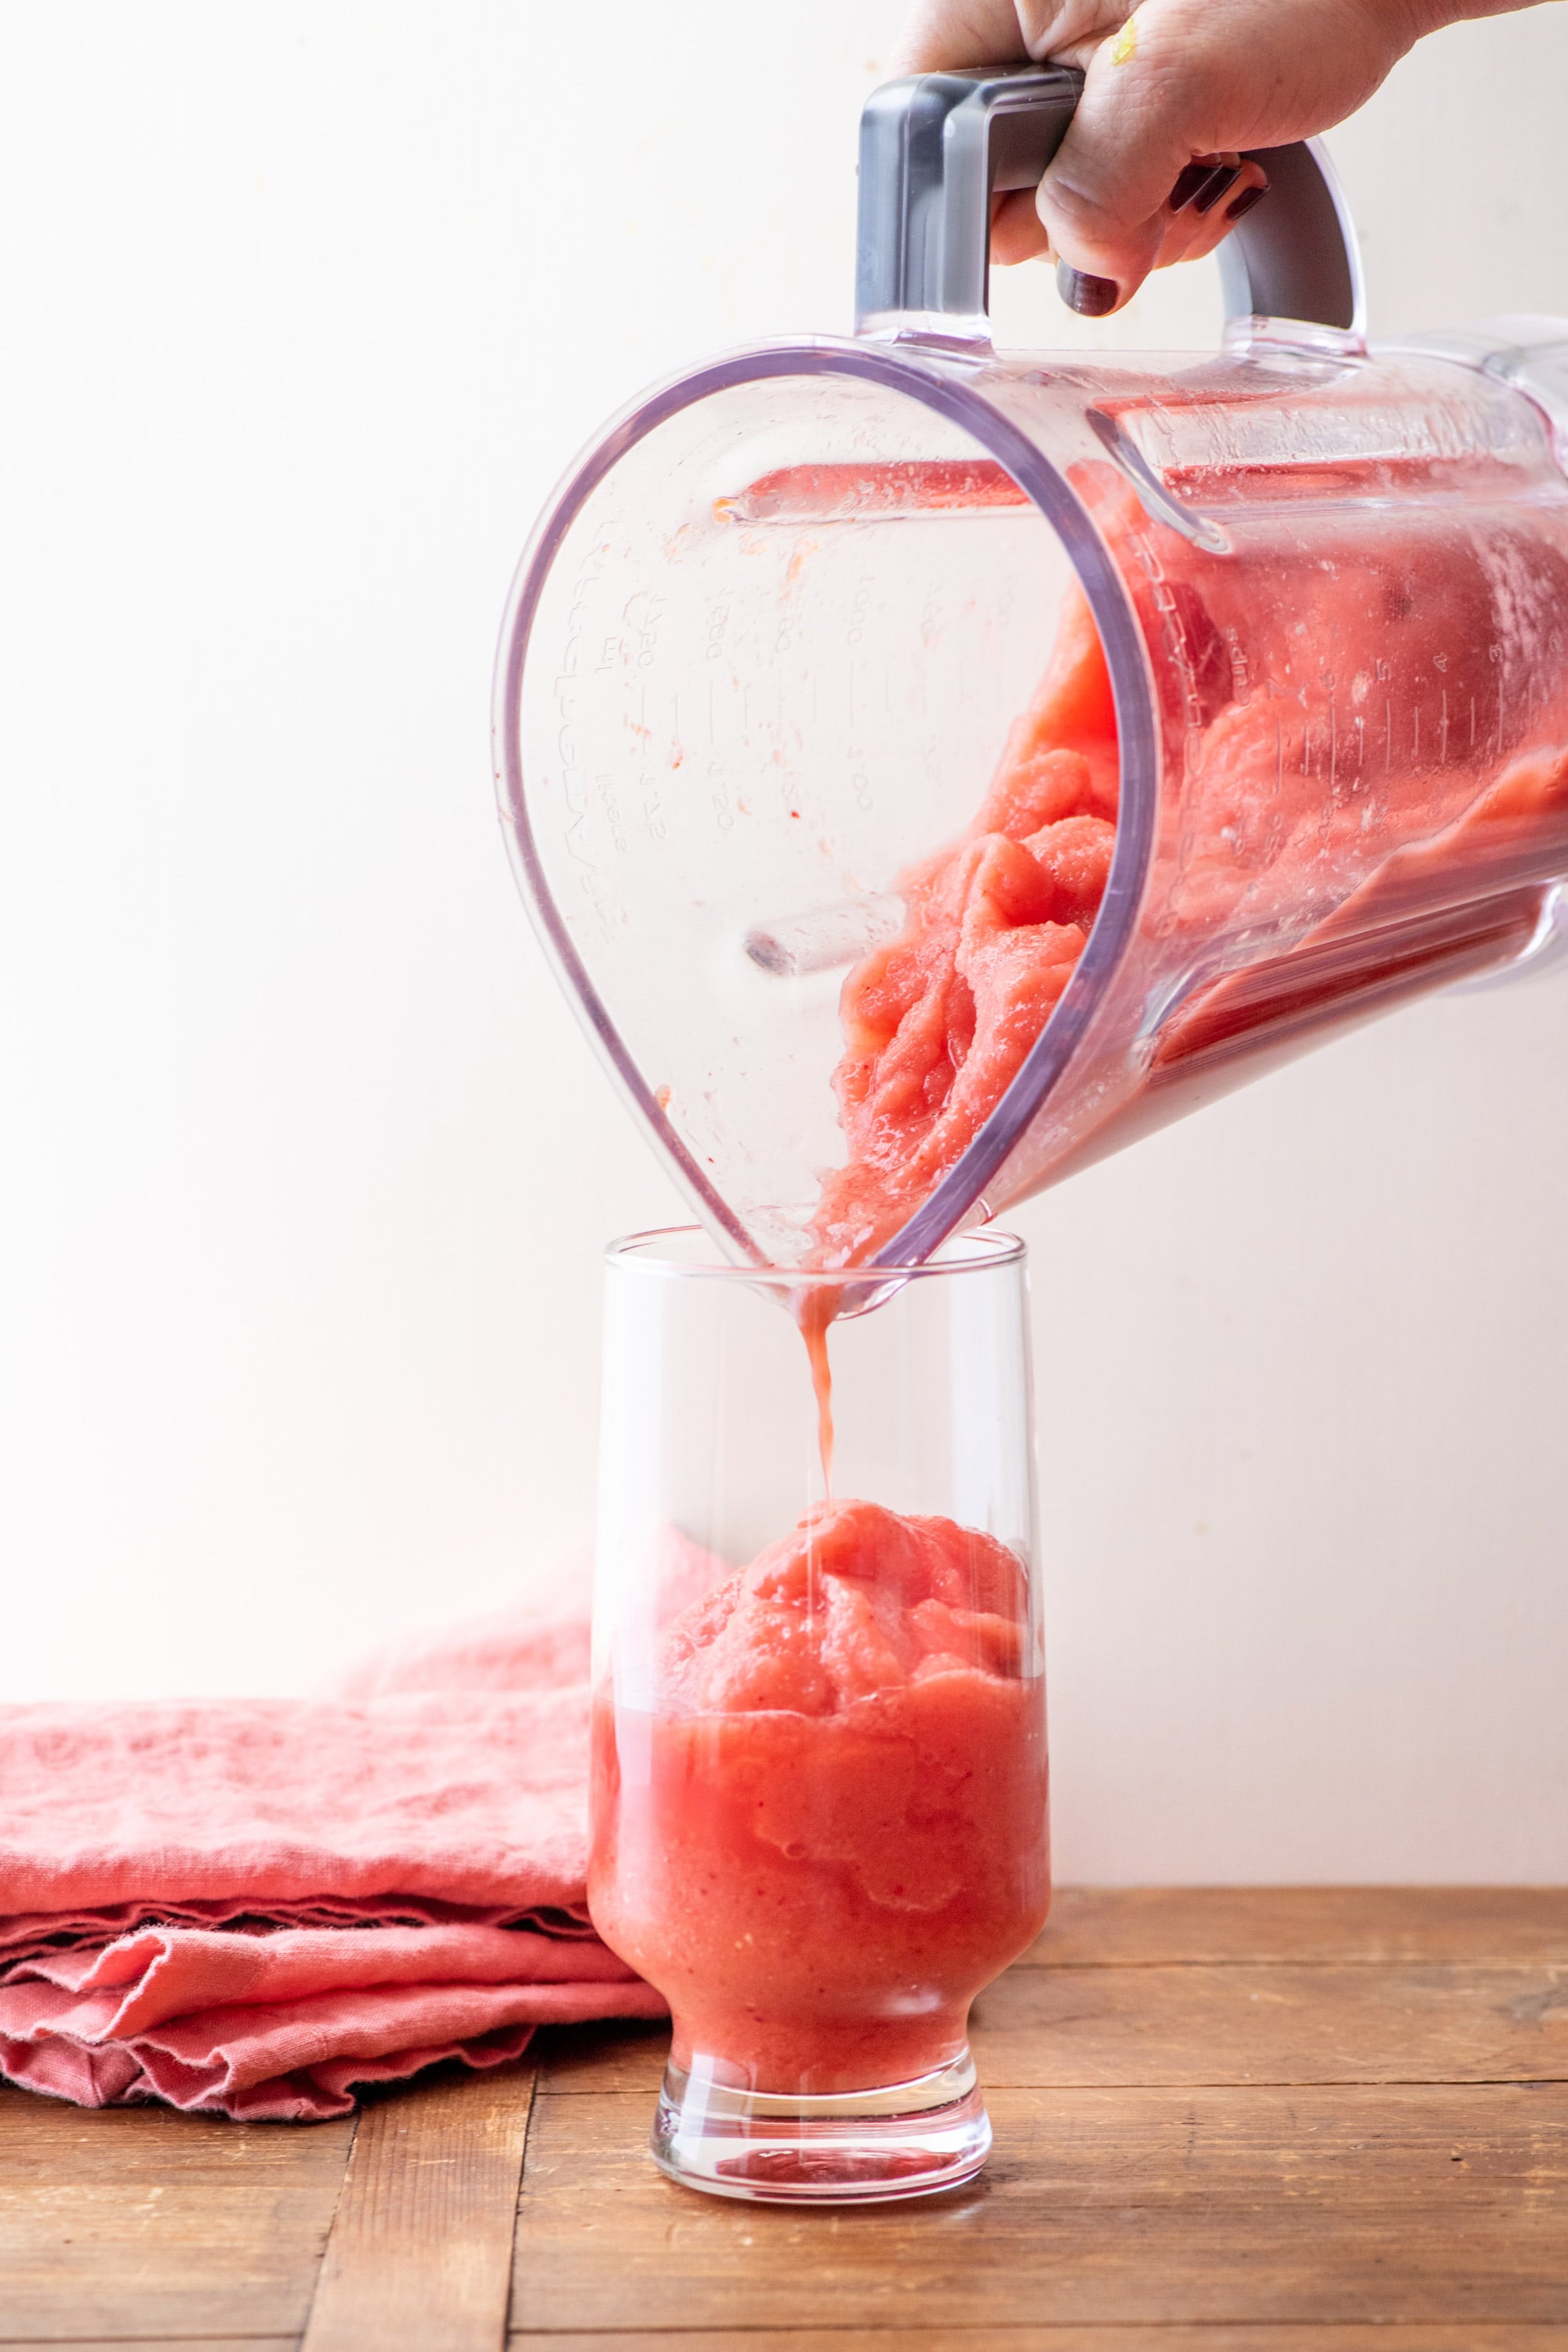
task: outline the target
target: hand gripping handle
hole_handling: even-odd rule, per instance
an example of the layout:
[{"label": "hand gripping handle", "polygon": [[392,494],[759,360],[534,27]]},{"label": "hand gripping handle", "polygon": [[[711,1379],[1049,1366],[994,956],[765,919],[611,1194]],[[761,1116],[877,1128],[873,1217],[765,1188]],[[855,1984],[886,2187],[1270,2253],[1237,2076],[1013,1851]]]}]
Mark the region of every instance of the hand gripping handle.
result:
[{"label": "hand gripping handle", "polygon": [[[914,77],[889,83],[874,92],[862,111],[857,267],[857,332],[964,341],[986,341],[991,195],[1037,185],[1065,134],[1084,83],[1077,68],[1048,65],[1002,70],[976,69]],[[1218,249],[1227,316],[1294,320],[1359,335],[1362,319],[1361,271],[1354,231],[1325,155],[1314,141],[1248,152],[1268,175],[1270,196],[1240,221]]]}]

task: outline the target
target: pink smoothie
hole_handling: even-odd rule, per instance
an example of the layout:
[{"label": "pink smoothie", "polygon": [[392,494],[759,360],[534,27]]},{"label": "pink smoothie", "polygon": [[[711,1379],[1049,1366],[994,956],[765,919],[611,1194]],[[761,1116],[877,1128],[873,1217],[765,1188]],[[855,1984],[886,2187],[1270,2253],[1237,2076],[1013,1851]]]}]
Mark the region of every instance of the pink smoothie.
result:
[{"label": "pink smoothie", "polygon": [[734,2085],[806,2095],[909,2080],[942,2065],[963,2047],[970,2001],[1039,1931],[1049,1903],[1044,1685],[1029,1633],[1026,1578],[1016,1556],[994,1538],[942,1518],[904,1517],[868,1502],[819,1506],[793,1533],[678,1620],[666,1635],[651,1708],[633,1710],[603,1697],[595,1711],[590,1907],[599,1933],[670,2000],[677,2063],[700,2059]]},{"label": "pink smoothie", "polygon": [[[1131,1138],[1143,1116],[1137,1098],[1193,1084],[1242,1044],[1289,1038],[1307,1019],[1520,951],[1538,919],[1541,880],[1568,871],[1568,532],[1558,509],[1520,507],[1516,487],[1476,459],[1436,468],[1427,488],[1475,502],[1406,506],[1378,533],[1352,518],[1331,549],[1275,530],[1215,556],[1148,519],[1128,484],[1098,462],[1071,471],[1126,581],[1167,701],[1169,807],[1151,896],[1149,967],[1187,940],[1194,960],[1239,941],[1165,1027],[1147,1069],[1100,1074]],[[849,973],[842,993],[843,1052],[834,1077],[847,1157],[824,1184],[815,1224],[816,1263],[852,1265],[884,1245],[950,1171],[1004,1096],[1068,984],[1104,896],[1118,821],[1119,739],[1110,679],[1089,606],[1076,586],[1068,595],[1040,687],[1011,733],[985,799],[963,835],[899,877],[905,926]],[[1395,488],[1372,465],[1328,485],[1337,495]],[[921,494],[933,506],[979,498],[973,484],[942,478]],[[1283,915],[1288,928],[1278,953],[1243,952],[1250,926],[1265,938]],[[1243,479],[1223,472],[1192,488],[1220,500]],[[1289,919],[1310,908],[1311,928],[1292,937]],[[1180,674],[1167,649],[1173,634],[1184,652]]]}]

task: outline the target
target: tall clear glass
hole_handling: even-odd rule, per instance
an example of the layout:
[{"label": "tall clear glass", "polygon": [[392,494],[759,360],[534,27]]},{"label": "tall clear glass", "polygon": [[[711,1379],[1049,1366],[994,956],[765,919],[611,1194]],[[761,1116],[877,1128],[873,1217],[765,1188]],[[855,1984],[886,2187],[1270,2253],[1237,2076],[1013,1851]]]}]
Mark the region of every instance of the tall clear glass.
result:
[{"label": "tall clear glass", "polygon": [[[956,1237],[925,1265],[867,1273],[736,1267],[696,1229],[633,1236],[608,1252],[600,1530],[595,1596],[591,1914],[603,1938],[668,1998],[674,2040],[653,2134],[656,2159],[677,2180],[731,2198],[826,2202],[915,2196],[969,2179],[984,2162],[991,2135],[965,2037],[970,2002],[1038,1933],[1050,1900],[1043,1651],[1036,1572],[1032,1414],[1024,1245],[993,1231]],[[803,1331],[825,1332],[831,1375],[830,1448]]]}]

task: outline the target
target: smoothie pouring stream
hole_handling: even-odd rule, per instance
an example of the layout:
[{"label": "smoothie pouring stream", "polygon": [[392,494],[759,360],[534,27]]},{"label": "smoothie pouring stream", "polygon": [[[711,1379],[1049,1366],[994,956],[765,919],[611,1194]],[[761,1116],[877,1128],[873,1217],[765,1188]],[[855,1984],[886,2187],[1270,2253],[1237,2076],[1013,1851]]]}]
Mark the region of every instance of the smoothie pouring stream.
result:
[{"label": "smoothie pouring stream", "polygon": [[[857,1310],[859,1270],[754,1269],[718,1260],[697,1230],[635,1237],[609,1252],[599,1553],[595,1583],[589,1906],[599,1934],[668,2000],[673,2042],[653,2137],[657,2159],[679,2179],[719,2194],[834,2200],[928,2193],[969,2179],[984,2161],[991,2134],[966,2040],[970,2003],[1038,1934],[1050,1902],[1047,1750],[1023,1245],[994,1230],[954,1239],[889,1283],[874,1313]],[[837,1358],[840,1497],[811,1499],[820,1424],[784,1305]]]},{"label": "smoothie pouring stream", "polygon": [[966,1228],[1270,1066],[1424,990],[1549,959],[1568,930],[1568,323],[1530,318],[1369,350],[1352,231],[1316,146],[1262,152],[1270,191],[1221,247],[1229,323],[1220,354],[1114,361],[995,352],[985,317],[990,195],[1037,183],[1074,110],[1080,78],[1050,67],[921,78],[876,93],[862,121],[857,333],[743,350],[654,390],[616,420],[563,482],[519,570],[498,664],[495,761],[504,825],[531,916],[589,1034],[723,1255],[694,1265],[688,1237],[649,1236],[612,1251],[594,1717],[592,1911],[604,1937],[669,1998],[675,2035],[654,2141],[667,2171],[718,2194],[804,2199],[920,2194],[972,2178],[990,2142],[964,2032],[971,2000],[1038,1931],[1049,1898],[1045,1727],[1022,1248]]}]

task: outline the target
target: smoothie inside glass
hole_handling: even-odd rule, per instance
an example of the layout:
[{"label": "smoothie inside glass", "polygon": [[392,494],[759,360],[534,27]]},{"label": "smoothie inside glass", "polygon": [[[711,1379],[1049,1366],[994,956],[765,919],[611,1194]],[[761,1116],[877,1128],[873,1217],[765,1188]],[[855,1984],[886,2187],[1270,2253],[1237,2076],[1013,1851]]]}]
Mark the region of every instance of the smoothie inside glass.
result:
[{"label": "smoothie inside glass", "polygon": [[[673,2046],[654,2129],[655,2157],[679,2180],[730,2197],[822,2202],[919,2195],[970,2179],[984,2161],[991,2137],[965,2037],[971,2001],[1039,1932],[1050,1900],[1043,1659],[1036,1573],[1027,1325],[1023,1244],[995,1232],[962,1236],[923,1265],[876,1274],[736,1267],[697,1232],[637,1236],[609,1252],[600,1551],[596,1585],[591,1911],[601,1936],[668,1998]],[[800,1328],[820,1286],[828,1288],[835,1435],[831,1495]]]}]

